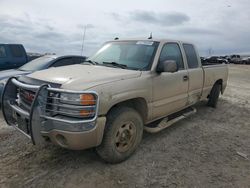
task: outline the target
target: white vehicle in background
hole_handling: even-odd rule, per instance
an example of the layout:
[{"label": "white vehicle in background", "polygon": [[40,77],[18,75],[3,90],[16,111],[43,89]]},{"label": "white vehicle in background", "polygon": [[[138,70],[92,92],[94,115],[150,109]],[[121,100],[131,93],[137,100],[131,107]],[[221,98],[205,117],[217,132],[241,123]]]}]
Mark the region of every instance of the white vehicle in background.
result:
[{"label": "white vehicle in background", "polygon": [[240,55],[231,55],[230,63],[239,64],[243,63],[242,62]]}]

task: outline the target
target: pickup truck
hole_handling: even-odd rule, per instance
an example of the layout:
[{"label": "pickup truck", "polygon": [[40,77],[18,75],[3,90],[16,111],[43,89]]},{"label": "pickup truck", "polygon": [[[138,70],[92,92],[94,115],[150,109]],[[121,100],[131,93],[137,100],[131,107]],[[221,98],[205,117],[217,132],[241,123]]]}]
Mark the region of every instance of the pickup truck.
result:
[{"label": "pickup truck", "polygon": [[100,157],[110,163],[116,163],[126,160],[138,147],[143,135],[143,130],[151,132],[157,132],[162,130],[177,121],[195,112],[193,105],[202,100],[208,100],[208,106],[216,107],[219,95],[224,92],[227,84],[228,74],[228,68],[225,64],[202,66],[198,52],[192,44],[173,40],[138,39],[128,40],[118,40],[106,42],[96,53],[82,64],[39,71],[26,76],[12,77],[7,81],[2,98],[4,118],[9,125],[16,128],[30,139],[34,144],[43,145],[51,142],[63,148],[78,150],[95,147]]},{"label": "pickup truck", "polygon": [[26,53],[25,48],[20,44],[0,44],[0,70],[4,70],[17,68],[23,65],[28,62],[28,57]]}]

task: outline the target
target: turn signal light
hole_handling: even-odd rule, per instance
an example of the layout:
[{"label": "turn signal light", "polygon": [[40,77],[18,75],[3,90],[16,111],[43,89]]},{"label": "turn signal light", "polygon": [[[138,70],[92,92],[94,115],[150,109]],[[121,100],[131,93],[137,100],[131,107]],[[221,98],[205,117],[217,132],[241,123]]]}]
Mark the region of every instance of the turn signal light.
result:
[{"label": "turn signal light", "polygon": [[82,94],[81,96],[80,94],[81,104],[84,105],[95,105],[96,104],[96,100],[94,95],[92,94]]},{"label": "turn signal light", "polygon": [[81,116],[93,116],[94,114],[94,110],[81,110],[80,113]]}]

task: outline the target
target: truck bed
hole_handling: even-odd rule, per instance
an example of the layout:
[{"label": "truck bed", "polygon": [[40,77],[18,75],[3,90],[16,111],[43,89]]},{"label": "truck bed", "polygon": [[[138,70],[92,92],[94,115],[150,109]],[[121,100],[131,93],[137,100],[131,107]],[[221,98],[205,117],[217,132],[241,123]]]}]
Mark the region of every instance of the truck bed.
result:
[{"label": "truck bed", "polygon": [[203,67],[204,74],[204,79],[202,97],[205,98],[209,95],[210,91],[213,86],[215,82],[215,81],[220,82],[221,82],[222,86],[222,93],[223,93],[225,88],[227,84],[228,72],[228,65],[224,64],[211,64],[213,65],[208,65],[204,66],[203,64],[202,68]]}]

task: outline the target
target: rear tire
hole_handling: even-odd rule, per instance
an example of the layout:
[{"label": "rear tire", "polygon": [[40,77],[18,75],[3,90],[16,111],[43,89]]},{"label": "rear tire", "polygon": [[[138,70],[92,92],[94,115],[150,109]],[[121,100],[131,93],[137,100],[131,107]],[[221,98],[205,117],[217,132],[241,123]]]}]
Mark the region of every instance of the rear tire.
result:
[{"label": "rear tire", "polygon": [[211,107],[216,108],[217,106],[218,99],[221,91],[221,85],[219,84],[215,84],[212,89],[210,93],[209,98],[207,105]]},{"label": "rear tire", "polygon": [[109,112],[107,116],[107,121],[104,134],[103,140],[100,146],[96,148],[98,154],[101,158],[107,162],[112,163],[118,163],[123,161],[130,157],[135,150],[138,146],[142,138],[143,130],[143,122],[141,117],[139,113],[135,110],[131,108],[125,107],[117,107]]}]

